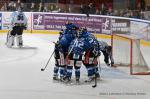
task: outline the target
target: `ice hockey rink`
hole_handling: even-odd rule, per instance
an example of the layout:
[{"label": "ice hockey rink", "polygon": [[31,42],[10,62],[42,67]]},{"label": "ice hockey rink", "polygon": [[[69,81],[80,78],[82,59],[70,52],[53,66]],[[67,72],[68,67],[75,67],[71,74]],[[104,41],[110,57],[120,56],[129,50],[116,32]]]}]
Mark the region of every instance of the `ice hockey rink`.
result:
[{"label": "ice hockey rink", "polygon": [[[150,99],[150,75],[140,76],[130,75],[123,71],[116,68],[111,68],[106,66],[103,61],[103,56],[101,56],[101,79],[98,83],[96,88],[92,88],[93,83],[88,84],[82,83],[87,78],[86,73],[84,66],[82,66],[81,71],[81,85],[67,85],[63,83],[58,82],[54,82],[52,79],[53,75],[54,59],[53,57],[45,71],[41,71],[41,68],[45,67],[48,60],[53,51],[54,47],[53,41],[57,41],[59,35],[45,34],[31,34],[29,33],[23,34],[24,46],[23,48],[19,48],[15,47],[11,48],[7,48],[5,45],[6,39],[6,33],[1,33],[0,36],[0,99]],[[150,54],[147,50],[146,55]],[[105,39],[106,42],[110,40]],[[72,79],[74,79],[74,75],[73,77]]]}]

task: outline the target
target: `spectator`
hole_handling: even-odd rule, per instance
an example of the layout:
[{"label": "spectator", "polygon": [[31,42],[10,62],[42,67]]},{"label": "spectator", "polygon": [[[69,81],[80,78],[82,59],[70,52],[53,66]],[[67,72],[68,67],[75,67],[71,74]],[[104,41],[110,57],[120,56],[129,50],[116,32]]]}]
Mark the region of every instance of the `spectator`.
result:
[{"label": "spectator", "polygon": [[[54,13],[58,13],[62,12],[63,14],[63,10],[56,5],[56,6],[55,10],[51,11]],[[53,7],[52,5],[51,7]]]},{"label": "spectator", "polygon": [[92,3],[90,3],[88,7],[89,7],[89,14],[96,14],[96,9],[94,4]]},{"label": "spectator", "polygon": [[14,11],[14,6],[15,4],[12,0],[8,5],[7,10],[10,11]]},{"label": "spectator", "polygon": [[39,9],[38,10],[39,12],[43,12],[44,10],[44,4],[42,3],[39,4]]},{"label": "spectator", "polygon": [[107,10],[106,6],[102,3],[101,7],[100,10],[101,8],[101,13],[102,15],[106,15],[107,14]]},{"label": "spectator", "polygon": [[15,3],[13,3],[11,11],[15,11],[17,7],[17,4]]},{"label": "spectator", "polygon": [[3,7],[2,5],[1,11],[7,11],[7,6],[8,8],[7,3],[5,3]]},{"label": "spectator", "polygon": [[113,15],[114,16],[119,16],[119,11],[118,10],[114,10]]},{"label": "spectator", "polygon": [[88,5],[81,5],[80,11],[83,11],[80,13],[85,14],[87,15],[88,18],[89,16],[90,10],[89,12],[90,9]]},{"label": "spectator", "polygon": [[112,8],[109,8],[107,14],[107,15],[112,16],[113,14]]},{"label": "spectator", "polygon": [[35,3],[31,3],[30,11],[33,12],[37,11],[36,10],[36,8]]},{"label": "spectator", "polygon": [[85,14],[84,11],[84,5],[81,4],[80,8],[80,12],[81,14]]},{"label": "spectator", "polygon": [[99,9],[96,9],[96,15],[100,15],[100,13]]},{"label": "spectator", "polygon": [[133,18],[137,18],[136,14],[135,16],[135,11],[130,11],[130,16],[128,17]]},{"label": "spectator", "polygon": [[16,6],[18,7],[21,6],[21,1],[19,0],[16,2]]},{"label": "spectator", "polygon": [[141,0],[141,9],[144,10],[145,10],[145,0]]},{"label": "spectator", "polygon": [[49,12],[49,11],[47,7],[48,6],[44,6],[43,12]]},{"label": "spectator", "polygon": [[48,6],[49,11],[52,12],[54,9],[54,5],[50,4]]},{"label": "spectator", "polygon": [[72,13],[72,8],[70,6],[68,9],[68,13]]},{"label": "spectator", "polygon": [[119,10],[119,16],[123,17],[125,13],[124,14],[124,10]]}]

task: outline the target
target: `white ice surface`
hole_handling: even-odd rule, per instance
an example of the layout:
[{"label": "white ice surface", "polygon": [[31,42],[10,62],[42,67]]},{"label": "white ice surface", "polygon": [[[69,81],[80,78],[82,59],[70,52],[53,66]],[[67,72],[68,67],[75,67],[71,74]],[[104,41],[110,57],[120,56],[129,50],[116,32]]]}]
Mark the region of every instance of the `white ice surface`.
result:
[{"label": "white ice surface", "polygon": [[[120,70],[113,68],[106,67],[103,61],[103,57],[101,57],[101,63],[102,71],[101,69],[102,80],[98,81],[98,85],[96,88],[92,88],[93,83],[91,84],[86,84],[76,85],[70,86],[62,83],[54,82],[52,81],[54,63],[54,59],[51,60],[46,70],[42,72],[39,70],[44,67],[54,48],[54,43],[53,45],[52,41],[56,41],[58,37],[58,35],[38,34],[25,34],[23,35],[24,43],[24,47],[20,49],[16,47],[11,48],[7,48],[5,45],[6,34],[0,34],[0,99],[150,99],[150,76],[132,76]],[[81,82],[82,82],[87,78],[86,73],[84,66],[83,66],[81,70]],[[149,54],[147,50],[147,54]]]}]

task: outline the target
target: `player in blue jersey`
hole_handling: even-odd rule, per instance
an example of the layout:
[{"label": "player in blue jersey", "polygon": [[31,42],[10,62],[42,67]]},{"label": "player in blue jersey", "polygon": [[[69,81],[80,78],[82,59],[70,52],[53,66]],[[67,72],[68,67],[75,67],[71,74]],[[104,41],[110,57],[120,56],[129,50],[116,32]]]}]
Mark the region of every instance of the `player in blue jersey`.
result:
[{"label": "player in blue jersey", "polygon": [[54,72],[53,76],[53,80],[59,80],[59,78],[62,82],[63,80],[63,79],[65,76],[66,60],[66,53],[64,53],[63,48],[57,41],[55,44],[54,52],[55,64],[54,71],[52,72]]},{"label": "player in blue jersey", "polygon": [[65,30],[61,30],[60,33],[59,39],[57,43],[56,45],[55,43],[55,57],[56,63],[54,69],[54,76],[53,78],[54,80],[58,78],[58,70],[60,70],[60,78],[62,82],[63,80],[63,79],[65,76],[65,70],[66,62],[66,58],[68,51],[68,49],[71,43],[75,38],[77,30],[77,26],[71,23],[68,23],[64,26],[66,26],[66,29]]},{"label": "player in blue jersey", "polygon": [[[73,67],[75,68],[75,73],[76,81],[79,81],[80,77],[80,70],[82,63],[82,57],[85,52],[85,59],[84,57],[83,62],[87,69],[88,73],[88,75],[89,77],[94,75],[96,72],[98,76],[99,75],[97,71],[98,71],[97,68],[98,70],[97,66],[98,62],[97,61],[97,57],[100,55],[99,50],[99,46],[98,42],[91,33],[87,32],[88,31],[84,28],[79,31],[76,39],[72,41],[69,47],[69,55],[68,53],[69,59],[69,64],[67,66],[67,81],[71,81],[71,79]],[[87,55],[86,54],[89,52],[93,54],[89,54],[91,55],[87,57]],[[89,61],[87,63],[87,60],[91,60]]]},{"label": "player in blue jersey", "polygon": [[83,50],[84,46],[84,43],[82,39],[81,38],[78,38],[74,39],[71,43],[69,47],[68,56],[68,62],[66,63],[68,63],[66,68],[67,70],[66,76],[66,80],[67,82],[71,81],[73,67],[75,70],[75,76],[76,82],[79,82],[80,76],[80,70],[82,63],[82,56],[84,49]]},{"label": "player in blue jersey", "polygon": [[84,45],[85,43],[85,51],[83,60],[83,64],[84,64],[87,70],[88,77],[88,81],[87,79],[86,82],[90,82],[94,80],[96,74],[96,78],[101,77],[99,76],[98,67],[98,58],[100,55],[100,51],[98,50],[100,50],[98,41],[95,37],[95,36],[88,32],[87,31],[84,27],[81,31],[80,36],[84,38],[85,39],[84,43],[85,41]]}]

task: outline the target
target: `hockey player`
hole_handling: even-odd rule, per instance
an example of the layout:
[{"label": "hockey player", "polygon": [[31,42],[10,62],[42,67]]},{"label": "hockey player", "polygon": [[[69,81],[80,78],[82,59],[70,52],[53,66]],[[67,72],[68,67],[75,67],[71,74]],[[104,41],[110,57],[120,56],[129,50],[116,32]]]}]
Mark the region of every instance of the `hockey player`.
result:
[{"label": "hockey player", "polygon": [[83,29],[81,32],[80,36],[85,38],[85,52],[83,60],[83,64],[84,64],[87,70],[88,76],[88,80],[86,80],[86,82],[90,82],[94,80],[94,78],[98,79],[96,78],[100,77],[98,70],[98,57],[100,56],[99,45],[98,41],[92,34],[88,33],[86,29]]},{"label": "hockey player", "polygon": [[[105,62],[107,66],[109,66],[113,67],[114,63],[114,60],[112,54],[112,47],[107,44],[107,43],[103,41],[99,41],[99,43],[100,49],[104,56],[104,62]],[[111,63],[109,61],[110,59]]]},{"label": "hockey player", "polygon": [[65,61],[66,57],[64,50],[63,52],[63,48],[58,42],[56,43],[55,44],[54,52],[55,64],[54,71],[53,80],[59,80],[58,74],[59,75],[60,73],[60,80],[63,81],[64,76],[65,78],[65,73],[66,59]]},{"label": "hockey player", "polygon": [[80,75],[80,70],[82,63],[82,54],[84,50],[83,47],[84,49],[84,43],[82,39],[77,38],[75,39],[71,42],[71,43],[69,47],[68,58],[68,62],[67,66],[66,70],[67,68],[66,78],[66,82],[70,82],[71,80],[73,67],[75,70],[75,78],[77,83],[79,83]]},{"label": "hockey player", "polygon": [[[97,58],[99,55],[99,49],[96,48],[99,47],[98,42],[94,37],[93,35],[86,31],[88,30],[85,29],[80,29],[82,30],[78,32],[79,34],[78,33],[78,38],[74,40],[73,41],[70,46],[69,52],[70,50],[69,59],[69,63],[67,67],[67,80],[70,81],[71,79],[73,66],[75,69],[75,73],[76,81],[79,82],[80,76],[80,70],[82,63],[82,57],[85,51],[85,57],[83,61],[83,62],[87,69],[88,73],[88,77],[94,76],[94,74],[96,74],[98,78],[99,75],[97,65],[98,61],[97,63]],[[90,54],[90,55],[88,54],[89,52]]]},{"label": "hockey player", "polygon": [[27,19],[25,15],[22,11],[22,8],[20,7],[18,7],[17,11],[13,12],[11,15],[11,19],[10,26],[11,30],[8,37],[9,37],[8,40],[7,45],[8,47],[12,47],[14,44],[14,39],[16,36],[17,45],[18,47],[22,47],[23,46],[23,42],[22,38],[23,30],[27,28]]},{"label": "hockey player", "polygon": [[76,26],[74,24],[70,23],[68,23],[67,25],[66,23],[66,28],[65,30],[61,30],[60,33],[59,39],[57,43],[56,45],[55,43],[55,51],[54,49],[55,53],[55,59],[56,61],[54,69],[54,75],[53,79],[56,80],[58,77],[58,71],[60,71],[60,80],[63,81],[65,77],[65,71],[66,61],[66,57],[68,52],[68,48],[69,48],[71,42],[75,37],[74,33],[76,33]]},{"label": "hockey player", "polygon": [[86,82],[90,82],[94,80],[95,77],[98,78],[100,77],[98,70],[98,56],[96,56],[92,50],[87,50],[84,55],[83,63],[85,66],[87,70],[88,78],[86,81]]},{"label": "hockey player", "polygon": [[66,26],[66,29],[62,32],[60,37],[59,38],[59,44],[60,44],[64,47],[64,51],[65,49],[67,53],[68,50],[68,46],[69,47],[72,40],[75,39],[76,34],[77,30],[77,26],[71,23],[68,23],[64,26]]}]

